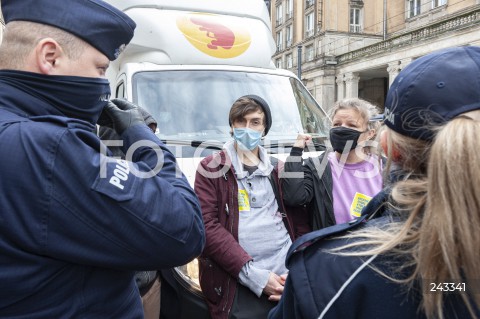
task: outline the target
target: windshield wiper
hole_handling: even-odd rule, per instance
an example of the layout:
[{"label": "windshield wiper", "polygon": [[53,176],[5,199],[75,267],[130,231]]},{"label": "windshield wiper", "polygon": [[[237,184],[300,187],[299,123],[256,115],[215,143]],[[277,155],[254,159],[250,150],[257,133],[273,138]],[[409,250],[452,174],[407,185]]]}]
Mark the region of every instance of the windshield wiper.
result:
[{"label": "windshield wiper", "polygon": [[[196,148],[200,147],[204,149],[219,150],[223,149],[224,142],[216,141],[187,140],[169,139],[161,139],[162,142],[167,145],[171,145],[188,146]],[[261,145],[268,150],[277,150],[281,148],[291,148],[295,141],[291,140],[280,140],[272,142],[268,141],[267,143],[263,142]],[[326,147],[324,144],[316,142],[310,142],[304,150],[307,151],[325,151]],[[313,144],[314,149],[311,148]]]},{"label": "windshield wiper", "polygon": [[175,145],[186,146],[190,146],[195,148],[200,147],[207,149],[222,150],[223,148],[224,142],[216,141],[211,141],[191,140],[187,140],[169,139],[171,140],[165,139],[161,139],[162,142],[167,145]]}]

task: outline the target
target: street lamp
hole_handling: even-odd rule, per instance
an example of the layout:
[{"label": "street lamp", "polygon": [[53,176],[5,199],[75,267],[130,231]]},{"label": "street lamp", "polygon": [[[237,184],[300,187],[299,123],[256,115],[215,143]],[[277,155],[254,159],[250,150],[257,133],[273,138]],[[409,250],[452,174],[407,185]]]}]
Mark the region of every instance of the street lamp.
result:
[{"label": "street lamp", "polygon": [[301,81],[301,75],[302,71],[301,67],[302,61],[302,45],[297,45],[297,52],[298,50],[297,57],[297,76]]}]

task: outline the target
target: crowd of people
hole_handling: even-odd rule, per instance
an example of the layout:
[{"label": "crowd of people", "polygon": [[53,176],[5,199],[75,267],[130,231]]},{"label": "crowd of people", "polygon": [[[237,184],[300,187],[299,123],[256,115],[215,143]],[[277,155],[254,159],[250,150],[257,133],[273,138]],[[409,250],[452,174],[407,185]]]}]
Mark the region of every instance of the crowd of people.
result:
[{"label": "crowd of people", "polygon": [[[268,104],[261,96],[249,94],[234,100],[227,119],[232,139],[217,152],[200,161],[193,188],[178,167],[175,157],[156,136],[157,122],[147,111],[124,99],[110,99],[110,86],[105,74],[110,62],[117,58],[133,36],[136,25],[127,15],[102,0],[2,0],[1,7],[6,25],[0,49],[0,188],[0,257],[0,318],[160,318],[159,270],[182,265],[198,257],[201,287],[212,319],[375,318],[480,318],[480,269],[477,264],[480,244],[480,156],[476,149],[480,132],[480,47],[453,47],[422,56],[401,71],[388,90],[382,118],[376,106],[359,98],[341,100],[331,107],[330,147],[318,157],[303,159],[303,151],[312,143],[312,135],[299,134],[285,163],[270,156],[261,144],[275,120]],[[131,152],[129,148],[140,140],[149,142]],[[109,139],[122,142],[106,146],[102,141]]]}]

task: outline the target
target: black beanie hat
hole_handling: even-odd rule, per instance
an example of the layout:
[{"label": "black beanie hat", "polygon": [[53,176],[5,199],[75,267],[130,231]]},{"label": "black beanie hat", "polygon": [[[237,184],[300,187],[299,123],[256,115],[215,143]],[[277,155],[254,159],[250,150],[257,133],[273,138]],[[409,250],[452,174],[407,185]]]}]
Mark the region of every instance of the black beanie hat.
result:
[{"label": "black beanie hat", "polygon": [[[246,95],[241,97],[238,99],[244,98],[248,98],[254,100],[262,109],[265,115],[265,123],[266,121],[265,134],[263,135],[267,135],[270,128],[271,128],[272,124],[272,118],[270,108],[267,102],[262,98],[256,95]],[[229,120],[229,125],[231,126],[232,124]]]}]

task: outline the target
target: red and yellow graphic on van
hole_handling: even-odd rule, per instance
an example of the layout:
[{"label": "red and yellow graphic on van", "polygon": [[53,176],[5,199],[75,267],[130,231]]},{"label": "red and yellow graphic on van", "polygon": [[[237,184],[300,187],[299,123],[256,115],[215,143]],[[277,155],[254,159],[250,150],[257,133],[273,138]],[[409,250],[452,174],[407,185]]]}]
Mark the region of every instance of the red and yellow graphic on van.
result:
[{"label": "red and yellow graphic on van", "polygon": [[181,16],[177,18],[177,26],[189,42],[196,48],[202,52],[216,58],[234,58],[244,53],[249,48],[251,41],[251,37],[248,31],[243,27],[237,24],[230,22],[222,16],[213,14],[194,13]]}]

